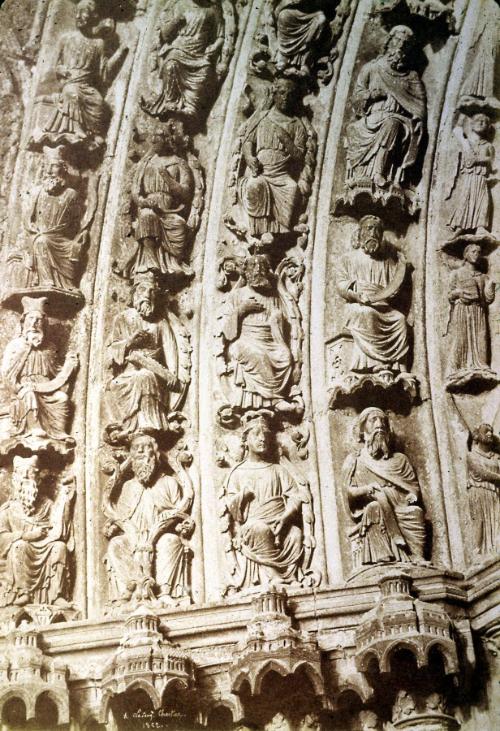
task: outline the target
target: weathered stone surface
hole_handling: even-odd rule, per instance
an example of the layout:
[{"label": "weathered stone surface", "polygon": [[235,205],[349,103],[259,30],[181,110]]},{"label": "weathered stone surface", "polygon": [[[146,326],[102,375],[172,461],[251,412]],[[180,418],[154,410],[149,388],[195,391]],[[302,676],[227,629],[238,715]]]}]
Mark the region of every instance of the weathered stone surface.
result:
[{"label": "weathered stone surface", "polygon": [[490,0],[6,0],[0,11],[0,90],[4,123],[0,136],[0,364],[0,716],[2,728],[217,729],[392,731],[399,729],[484,731],[498,727],[500,464],[499,196],[496,184],[499,8]]}]

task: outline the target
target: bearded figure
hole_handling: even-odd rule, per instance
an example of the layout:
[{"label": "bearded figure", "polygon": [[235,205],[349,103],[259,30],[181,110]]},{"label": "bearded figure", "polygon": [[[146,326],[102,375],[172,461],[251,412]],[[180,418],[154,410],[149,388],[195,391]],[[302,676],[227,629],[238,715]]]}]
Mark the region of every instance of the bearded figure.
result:
[{"label": "bearded figure", "polygon": [[392,435],[387,414],[378,408],[367,408],[358,417],[355,428],[355,436],[361,447],[345,460],[343,479],[351,516],[358,527],[362,549],[361,564],[399,562],[424,563],[424,551],[425,535],[424,512],[418,504],[420,497],[420,488],[414,469],[405,454],[392,451]]},{"label": "bearded figure", "polygon": [[38,457],[23,458],[16,456],[13,461],[12,485],[10,499],[0,507],[0,558],[5,562],[3,570],[0,574],[0,606],[16,605],[21,606],[29,603],[50,604],[68,606],[66,599],[68,587],[69,573],[68,563],[69,555],[75,549],[71,519],[74,485],[72,481],[65,481],[61,486],[55,501],[39,494],[39,468]]},{"label": "bearded figure", "polygon": [[475,553],[479,556],[496,556],[500,550],[500,456],[496,448],[496,443],[492,427],[488,424],[481,424],[472,434],[472,447],[467,456],[468,477],[467,484],[470,511],[472,520],[474,545]]},{"label": "bearded figure", "polygon": [[12,435],[47,437],[58,440],[66,440],[71,439],[66,431],[69,414],[69,400],[66,390],[70,379],[78,365],[78,355],[69,351],[62,367],[58,368],[55,352],[46,343],[46,311],[47,298],[34,298],[24,297],[22,301],[23,313],[21,320],[22,331],[20,336],[10,341],[5,348],[2,364],[2,375],[11,392],[11,401],[10,410]]},{"label": "bearded figure", "polygon": [[368,63],[362,68],[354,90],[353,103],[358,119],[348,125],[346,135],[347,173],[346,184],[350,186],[369,181],[378,189],[385,189],[392,185],[401,186],[417,160],[424,136],[426,113],[426,95],[425,88],[417,72],[407,67],[414,51],[414,34],[407,26],[395,26],[389,34],[383,55]]},{"label": "bearded figure", "polygon": [[409,347],[406,317],[390,304],[400,291],[406,278],[407,266],[403,255],[383,239],[383,224],[380,218],[373,216],[365,216],[360,220],[358,238],[354,245],[354,250],[341,259],[337,282],[338,291],[347,302],[348,318],[345,326],[352,336],[354,345],[350,370],[361,373],[388,370],[405,372]]},{"label": "bearded figure", "polygon": [[242,409],[274,406],[287,411],[290,386],[298,380],[298,367],[290,346],[297,339],[296,322],[292,318],[288,303],[276,286],[276,279],[271,269],[269,258],[260,254],[247,258],[244,267],[245,285],[234,289],[228,297],[223,315],[221,332],[229,365],[228,372],[232,372],[232,405]]},{"label": "bearded figure", "polygon": [[191,552],[187,541],[194,529],[194,523],[189,515],[194,497],[192,484],[185,471],[182,485],[176,477],[164,474],[160,464],[160,455],[156,441],[150,436],[138,433],[133,437],[130,447],[130,458],[125,467],[134,475],[122,485],[117,498],[113,499],[113,491],[105,497],[103,509],[108,521],[105,527],[105,534],[110,541],[105,560],[109,572],[111,600],[128,601],[134,594],[138,598],[157,598],[166,603],[189,596],[189,564]]},{"label": "bearded figure", "polygon": [[53,113],[44,129],[35,133],[33,142],[38,145],[45,144],[56,145],[80,142],[88,140],[92,148],[103,146],[108,112],[101,90],[108,86],[127,53],[127,48],[119,47],[109,60],[106,56],[104,41],[96,36],[96,27],[99,22],[95,0],[79,0],[76,9],[76,30],[63,34],[59,44],[55,72],[61,86],[60,93],[40,97],[37,101],[51,104],[54,108]]},{"label": "bearded figure", "polygon": [[158,311],[159,284],[153,273],[147,272],[136,276],[133,285],[133,305],[115,317],[109,349],[110,367],[115,374],[108,386],[125,428],[131,432],[139,429],[168,430],[168,414],[171,409],[171,394],[181,393],[187,382],[180,380],[179,373],[181,365],[178,344],[172,324],[174,319],[170,312],[162,318]]}]

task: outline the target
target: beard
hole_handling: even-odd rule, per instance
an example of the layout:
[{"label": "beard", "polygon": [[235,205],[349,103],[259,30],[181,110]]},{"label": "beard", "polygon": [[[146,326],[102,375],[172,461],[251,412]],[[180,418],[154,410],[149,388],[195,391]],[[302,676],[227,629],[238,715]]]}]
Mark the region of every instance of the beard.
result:
[{"label": "beard", "polygon": [[152,302],[149,300],[144,299],[136,302],[135,308],[139,313],[143,317],[147,319],[151,317],[154,312],[154,308]]},{"label": "beard", "polygon": [[404,51],[400,48],[395,48],[388,51],[386,55],[388,61],[391,68],[400,71],[404,69],[406,61],[405,55]]},{"label": "beard", "polygon": [[13,485],[15,489],[15,494],[16,498],[22,505],[26,514],[30,515],[35,512],[35,504],[38,494],[38,487],[37,482],[33,479],[28,478],[18,479],[13,476]]},{"label": "beard", "polygon": [[55,177],[51,176],[51,177],[46,178],[44,185],[46,192],[51,193],[62,188],[64,186],[64,182],[63,178],[59,177]]},{"label": "beard", "polygon": [[249,286],[256,290],[261,290],[266,291],[271,288],[271,282],[269,278],[264,275],[254,275],[248,279]]},{"label": "beard", "polygon": [[376,254],[380,247],[380,241],[374,237],[370,237],[365,239],[361,241],[361,247],[364,252],[372,256]]},{"label": "beard", "polygon": [[157,464],[156,458],[154,456],[150,457],[137,457],[132,460],[132,469],[136,479],[143,485],[149,485],[156,470]]},{"label": "beard", "polygon": [[36,348],[40,347],[43,341],[43,331],[31,329],[25,332],[25,338],[27,343],[32,346]]},{"label": "beard", "polygon": [[370,434],[365,434],[365,442],[367,450],[374,459],[386,458],[390,456],[389,440],[387,434],[384,430],[378,429]]}]

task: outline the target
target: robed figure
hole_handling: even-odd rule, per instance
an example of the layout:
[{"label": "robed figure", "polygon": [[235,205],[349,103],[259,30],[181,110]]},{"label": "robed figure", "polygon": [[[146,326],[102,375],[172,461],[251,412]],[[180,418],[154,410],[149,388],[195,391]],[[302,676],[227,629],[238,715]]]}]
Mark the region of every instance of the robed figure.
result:
[{"label": "robed figure", "polygon": [[350,253],[341,258],[337,279],[338,290],[347,303],[347,319],[345,327],[353,337],[353,354],[350,370],[360,372],[370,372],[388,369],[395,371],[405,371],[409,346],[407,322],[404,314],[393,306],[392,302],[403,286],[407,272],[407,265],[403,255],[383,239],[383,225],[381,220],[374,216],[366,216],[360,221],[358,237]]},{"label": "robed figure", "polygon": [[413,32],[405,26],[396,26],[390,32],[384,54],[366,64],[361,70],[353,94],[353,102],[358,118],[347,127],[345,144],[348,164],[346,183],[354,187],[358,182],[369,180],[379,189],[393,184],[399,186],[403,185],[407,173],[417,161],[424,135],[426,112],[426,95],[425,88],[417,72],[407,68],[414,42]]},{"label": "robed figure", "polygon": [[274,16],[276,24],[278,47],[276,66],[279,71],[283,70],[290,66],[295,68],[303,74],[307,74],[309,70],[308,65],[311,52],[320,40],[327,22],[325,15],[321,10],[313,10],[309,12],[304,9],[304,0],[274,0]]},{"label": "robed figure", "polygon": [[367,408],[359,416],[356,423],[355,434],[361,448],[349,455],[344,463],[343,478],[351,517],[358,527],[361,546],[361,564],[373,564],[398,561],[417,563],[423,563],[425,536],[424,512],[418,504],[420,497],[420,489],[416,474],[408,458],[402,453],[392,451],[390,426],[385,412],[376,408]]},{"label": "robed figure", "polygon": [[500,550],[500,454],[496,450],[495,439],[492,428],[489,424],[481,424],[474,432],[472,436],[472,447],[467,456],[467,488],[473,531],[474,550],[477,556],[497,556]]}]

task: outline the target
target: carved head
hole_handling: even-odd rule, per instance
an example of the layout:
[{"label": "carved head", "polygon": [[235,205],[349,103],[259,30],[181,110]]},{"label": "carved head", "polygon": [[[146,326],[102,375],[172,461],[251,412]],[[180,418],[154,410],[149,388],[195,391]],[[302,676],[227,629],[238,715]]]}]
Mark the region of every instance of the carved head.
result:
[{"label": "carved head", "polygon": [[378,216],[368,215],[361,218],[359,223],[358,236],[358,245],[363,251],[371,256],[375,256],[380,250],[383,244],[383,236],[384,228],[382,220]]},{"label": "carved head", "polygon": [[94,0],[82,0],[77,4],[76,11],[75,22],[76,26],[79,30],[84,31],[91,29],[97,23],[97,8]]},{"label": "carved head", "polygon": [[132,288],[133,296],[133,306],[142,317],[146,319],[151,319],[154,315],[157,307],[159,291],[159,286],[157,278],[153,272],[146,272],[135,275]]},{"label": "carved head", "polygon": [[358,418],[354,428],[354,432],[358,442],[363,443],[371,456],[376,459],[385,458],[389,457],[391,454],[392,431],[387,414],[383,410],[373,407],[369,407],[362,411]]},{"label": "carved head", "polygon": [[477,263],[481,256],[481,248],[480,244],[476,243],[471,243],[466,246],[464,250],[463,256],[464,260],[474,265]]},{"label": "carved head", "polygon": [[379,721],[377,715],[372,711],[364,710],[359,713],[359,717],[360,727],[361,731],[377,731],[379,728]]},{"label": "carved head", "polygon": [[491,128],[491,121],[488,115],[483,113],[477,113],[472,116],[470,123],[470,127],[472,131],[476,133],[479,137],[484,138],[488,136],[490,132]]},{"label": "carved head", "polygon": [[266,291],[272,289],[274,282],[274,277],[271,266],[270,261],[268,256],[263,254],[257,254],[246,258],[243,269],[246,282],[251,287],[257,290]]},{"label": "carved head", "polygon": [[493,429],[491,425],[486,423],[483,423],[474,430],[472,434],[472,438],[474,443],[490,447],[494,444],[495,440]]},{"label": "carved head", "polygon": [[150,485],[158,467],[160,459],[160,454],[156,440],[152,436],[145,434],[136,434],[132,439],[130,446],[130,454],[132,471],[136,480],[146,486]]},{"label": "carved head", "polygon": [[400,70],[404,69],[415,43],[415,39],[413,31],[405,25],[399,25],[392,28],[385,45],[385,56],[392,68],[396,70]]},{"label": "carved head", "polygon": [[253,417],[251,414],[247,419],[243,430],[242,439],[243,443],[249,454],[255,457],[265,457],[271,452],[274,446],[274,434],[270,426],[269,417],[265,414],[260,414],[256,413]]},{"label": "carved head", "polygon": [[294,104],[298,94],[297,83],[290,78],[277,78],[274,82],[272,88],[272,97],[275,108],[285,114],[290,114],[293,110]]},{"label": "carved head", "polygon": [[266,731],[291,731],[290,723],[284,715],[281,712],[277,713],[265,727]]},{"label": "carved head", "polygon": [[25,512],[29,514],[33,512],[38,493],[39,459],[37,455],[27,458],[15,456],[13,462],[12,484],[13,498],[22,504]]},{"label": "carved head", "polygon": [[299,731],[321,731],[321,724],[319,716],[315,713],[310,713],[305,716],[302,720],[299,726]]},{"label": "carved head", "polygon": [[59,160],[55,160],[48,163],[46,167],[43,183],[43,186],[46,191],[50,193],[56,193],[63,189],[66,185],[68,172],[67,167],[63,161]]},{"label": "carved head", "polygon": [[46,297],[40,298],[36,298],[22,297],[23,313],[21,317],[22,333],[26,341],[33,347],[37,348],[42,344],[44,337],[46,318],[46,306],[48,301]]}]

